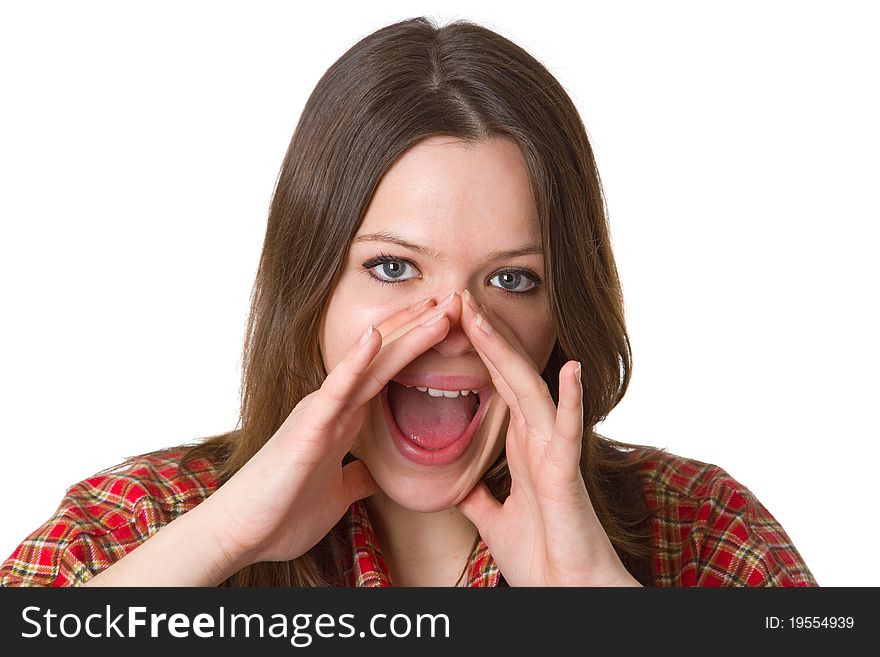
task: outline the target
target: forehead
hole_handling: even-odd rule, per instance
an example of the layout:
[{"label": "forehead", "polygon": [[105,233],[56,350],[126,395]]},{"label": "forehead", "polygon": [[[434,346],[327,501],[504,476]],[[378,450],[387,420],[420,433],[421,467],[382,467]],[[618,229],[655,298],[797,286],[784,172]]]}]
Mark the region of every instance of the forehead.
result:
[{"label": "forehead", "polygon": [[447,137],[432,137],[413,146],[386,172],[376,190],[358,232],[358,236],[378,232],[392,232],[412,242],[429,245],[440,254],[488,245],[513,248],[527,242],[540,242],[540,231],[525,161],[517,145],[507,138],[495,138],[471,144]]}]

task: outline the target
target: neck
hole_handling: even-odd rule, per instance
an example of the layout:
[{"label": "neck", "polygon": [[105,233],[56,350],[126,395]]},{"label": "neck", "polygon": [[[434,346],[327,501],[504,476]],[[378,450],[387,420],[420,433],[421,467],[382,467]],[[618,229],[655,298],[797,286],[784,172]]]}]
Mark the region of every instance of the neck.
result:
[{"label": "neck", "polygon": [[478,535],[475,526],[456,508],[430,513],[417,512],[402,507],[380,491],[366,500],[369,515],[384,558],[389,568],[394,586],[454,586],[467,563]]}]

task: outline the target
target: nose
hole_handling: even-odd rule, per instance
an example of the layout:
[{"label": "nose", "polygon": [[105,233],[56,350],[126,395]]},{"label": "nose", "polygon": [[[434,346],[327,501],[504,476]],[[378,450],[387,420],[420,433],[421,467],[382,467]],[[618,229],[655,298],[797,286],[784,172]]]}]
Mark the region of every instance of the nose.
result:
[{"label": "nose", "polygon": [[[445,357],[452,358],[474,351],[473,345],[461,325],[463,299],[461,295],[462,290],[456,290],[453,298],[443,309],[450,324],[450,328],[445,338],[431,348]],[[443,296],[437,299],[438,304],[442,301]]]}]

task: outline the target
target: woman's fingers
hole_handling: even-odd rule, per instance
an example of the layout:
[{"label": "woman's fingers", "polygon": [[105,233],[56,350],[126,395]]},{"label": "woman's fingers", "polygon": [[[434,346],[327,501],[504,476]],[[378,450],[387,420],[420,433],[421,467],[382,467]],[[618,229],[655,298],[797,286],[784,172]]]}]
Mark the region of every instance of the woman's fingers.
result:
[{"label": "woman's fingers", "polygon": [[432,298],[428,304],[423,301],[413,307],[417,309],[409,314],[399,321],[392,323],[384,323],[377,326],[383,337],[383,344],[387,344],[395,340],[419,324],[432,315],[434,310],[440,311],[448,308],[456,296],[458,295],[454,293],[448,297],[435,304]]},{"label": "woman's fingers", "polygon": [[449,330],[449,321],[445,316],[453,307],[453,303],[459,303],[457,294],[445,308],[439,306],[426,312],[404,332],[397,338],[383,343],[380,351],[360,377],[351,397],[350,404],[352,409],[358,408],[374,397],[380,394],[391,378],[397,374],[420,355],[443,339]]},{"label": "woman's fingers", "polygon": [[[496,388],[512,410],[518,408],[527,423],[533,426],[552,426],[555,420],[555,407],[547,386],[536,369],[533,361],[521,351],[515,349],[501,329],[489,324],[484,308],[476,310],[468,303],[463,303],[461,324],[490,373]],[[466,290],[462,299],[474,301]],[[493,321],[500,327],[502,324],[499,318],[493,316]],[[508,332],[505,326],[504,333]]]},{"label": "woman's fingers", "polygon": [[580,476],[579,463],[583,433],[583,393],[580,362],[570,361],[561,368],[559,374],[559,402],[553,432],[548,450],[550,459],[555,465],[572,476]]},{"label": "woman's fingers", "polygon": [[378,486],[374,480],[365,464],[361,461],[355,460],[342,468],[344,495],[346,508],[355,501],[372,495],[379,490]]},{"label": "woman's fingers", "polygon": [[311,424],[317,429],[327,429],[338,424],[340,416],[355,410],[380,393],[389,380],[420,354],[441,340],[450,326],[444,317],[430,324],[424,324],[445,311],[429,307],[413,320],[411,309],[406,309],[393,318],[394,322],[403,322],[407,328],[397,330],[399,337],[395,339],[385,339],[379,331],[374,328],[363,335],[362,341],[352,347],[340,363],[330,372],[319,390],[321,403],[310,405],[313,414]]},{"label": "woman's fingers", "polygon": [[498,514],[502,508],[502,504],[496,499],[483,481],[479,481],[462,501],[458,503],[457,507],[467,519],[471,521],[476,527],[481,536],[485,539]]},{"label": "woman's fingers", "polygon": [[435,300],[429,296],[397,312],[387,319],[376,325],[376,329],[381,333],[384,343],[400,334],[404,328],[408,328],[423,314],[435,306]]},{"label": "woman's fingers", "polygon": [[[370,325],[357,343],[351,346],[345,356],[328,375],[319,389],[312,394],[319,398],[317,403],[310,403],[308,409],[309,425],[321,433],[338,425],[339,418],[348,408],[358,408],[350,405],[353,393],[362,383],[363,376],[368,367],[381,349],[384,341],[382,335],[375,326]],[[382,326],[391,327],[398,326],[411,321],[414,317],[425,317],[430,315],[430,303],[427,310],[411,307],[403,309],[383,322]]]}]

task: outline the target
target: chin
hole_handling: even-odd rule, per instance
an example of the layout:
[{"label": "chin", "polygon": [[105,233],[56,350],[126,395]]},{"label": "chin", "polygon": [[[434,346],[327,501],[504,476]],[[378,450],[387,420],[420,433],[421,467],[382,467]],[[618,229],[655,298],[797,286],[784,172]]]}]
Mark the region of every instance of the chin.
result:
[{"label": "chin", "polygon": [[376,482],[383,493],[396,504],[409,510],[425,513],[433,513],[450,509],[460,502],[480,479],[479,473],[474,472],[453,482],[428,472],[421,477],[404,478],[399,474],[389,471],[382,471],[375,476]]}]

